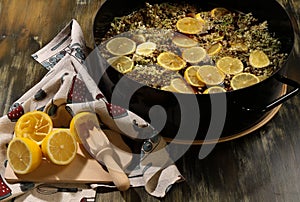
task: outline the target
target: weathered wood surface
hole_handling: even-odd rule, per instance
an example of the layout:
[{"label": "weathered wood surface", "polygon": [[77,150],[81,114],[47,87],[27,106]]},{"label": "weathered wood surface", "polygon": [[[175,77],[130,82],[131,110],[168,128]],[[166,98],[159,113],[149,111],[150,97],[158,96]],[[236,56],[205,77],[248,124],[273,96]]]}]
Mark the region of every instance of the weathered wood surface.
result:
[{"label": "weathered wood surface", "polygon": [[[219,144],[215,148],[211,154],[201,161],[197,157],[200,147],[193,146],[176,164],[187,181],[174,185],[163,201],[296,201],[300,201],[300,94],[285,103],[273,119],[259,130],[242,138]],[[92,32],[92,21],[102,1],[97,0],[73,0],[55,1],[17,0],[0,0],[0,115],[5,114],[12,103],[32,86],[42,78],[46,71],[29,56],[46,44],[73,18],[77,19],[82,28],[89,47],[93,47]],[[150,196],[141,188],[135,188],[123,193],[118,192],[98,193],[96,201],[160,201]],[[288,11],[296,23],[300,26],[298,19],[300,18],[300,1],[281,0],[281,2]],[[289,75],[300,82],[299,58],[290,66]],[[298,34],[295,50],[299,54],[299,36]]]}]

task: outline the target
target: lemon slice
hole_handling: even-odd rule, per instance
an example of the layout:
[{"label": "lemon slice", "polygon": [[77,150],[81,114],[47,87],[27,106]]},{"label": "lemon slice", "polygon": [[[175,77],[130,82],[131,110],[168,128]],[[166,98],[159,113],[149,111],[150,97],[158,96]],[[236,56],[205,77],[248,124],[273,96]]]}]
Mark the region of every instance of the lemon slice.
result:
[{"label": "lemon slice", "polygon": [[116,37],[112,39],[106,44],[106,48],[111,54],[119,56],[126,55],[133,54],[136,48],[136,43],[132,40],[128,38],[124,37]]},{"label": "lemon slice", "polygon": [[171,84],[170,86],[175,89],[176,92],[183,93],[194,93],[194,92],[191,86],[186,83],[183,79],[179,78],[175,78],[171,80]]},{"label": "lemon slice", "polygon": [[194,18],[190,17],[184,17],[186,18],[179,19],[176,24],[176,26],[179,32],[187,34],[197,34],[201,32],[203,30],[204,24],[203,22]]},{"label": "lemon slice", "polygon": [[243,64],[238,58],[228,57],[223,57],[217,61],[216,65],[220,70],[226,74],[230,74],[234,75],[242,72],[244,68]]},{"label": "lemon slice", "polygon": [[168,85],[170,86],[165,86],[161,87],[161,90],[173,92],[177,92],[176,89],[175,90],[172,86]]},{"label": "lemon slice", "polygon": [[175,54],[171,52],[162,52],[157,58],[157,63],[161,66],[167,69],[176,71],[182,69],[186,66],[186,63],[182,58]]},{"label": "lemon slice", "polygon": [[230,13],[229,10],[225,9],[227,8],[220,7],[218,7],[211,10],[211,17],[215,18],[219,18],[225,15]]},{"label": "lemon slice", "polygon": [[212,86],[217,85],[223,82],[225,77],[225,74],[216,67],[215,66],[207,65],[203,65],[198,68],[197,74],[197,78],[201,81],[207,85]]},{"label": "lemon slice", "polygon": [[15,138],[9,143],[7,151],[7,156],[9,164],[13,171],[18,174],[26,174],[31,172],[37,168],[40,164],[42,160],[42,153],[40,148],[38,144],[35,142],[27,138],[20,137],[20,138],[16,137],[18,138]]},{"label": "lemon slice", "polygon": [[172,40],[173,43],[179,47],[187,48],[195,46],[199,43],[198,42],[188,37],[181,35],[183,36],[175,36]]},{"label": "lemon slice", "polygon": [[134,63],[131,58],[130,58],[126,56],[115,56],[117,57],[109,58],[107,61],[109,64],[121,73],[125,74],[126,73],[130,72],[133,68],[134,67]]},{"label": "lemon slice", "polygon": [[207,54],[211,56],[215,55],[220,52],[222,48],[222,44],[220,43],[215,43],[209,47],[207,51]]},{"label": "lemon slice", "polygon": [[263,51],[259,50],[255,50],[251,52],[249,58],[249,62],[252,67],[256,68],[260,68],[267,67],[270,63],[270,61],[268,57]]},{"label": "lemon slice", "polygon": [[200,47],[193,47],[185,49],[184,49],[182,53],[182,57],[185,61],[190,63],[193,64],[200,62],[206,57],[206,52],[204,48]]},{"label": "lemon slice", "polygon": [[66,165],[70,163],[75,157],[77,152],[77,143],[75,138],[71,133],[69,129],[56,129],[51,132],[43,141],[42,145],[42,151],[45,157],[51,161],[53,163],[59,165]]},{"label": "lemon slice", "polygon": [[231,80],[230,84],[233,89],[234,90],[235,90],[247,87],[255,84],[259,82],[260,82],[259,78],[253,74],[249,73],[242,73],[235,75]]},{"label": "lemon slice", "polygon": [[18,137],[25,137],[30,139],[34,141],[39,145],[41,144],[43,140],[53,128],[53,123],[49,115],[44,112],[38,111],[31,111],[33,112],[28,112],[19,118],[15,126],[15,136]]},{"label": "lemon slice", "polygon": [[223,88],[219,86],[215,86],[208,88],[202,93],[205,94],[209,94],[220,93],[225,92],[227,91]]},{"label": "lemon slice", "polygon": [[187,68],[184,73],[184,77],[187,82],[191,85],[197,87],[202,87],[206,85],[201,81],[199,80],[197,76],[197,72],[200,66],[191,66]]},{"label": "lemon slice", "polygon": [[138,45],[136,49],[136,52],[138,55],[147,56],[151,55],[156,48],[156,44],[152,42],[145,42],[143,43]]},{"label": "lemon slice", "polygon": [[269,77],[266,75],[259,75],[261,76],[256,76],[259,78],[260,82],[263,81]]},{"label": "lemon slice", "polygon": [[204,24],[205,22],[206,21],[202,18],[200,13],[198,13],[195,15],[195,19],[199,20],[200,22]]}]

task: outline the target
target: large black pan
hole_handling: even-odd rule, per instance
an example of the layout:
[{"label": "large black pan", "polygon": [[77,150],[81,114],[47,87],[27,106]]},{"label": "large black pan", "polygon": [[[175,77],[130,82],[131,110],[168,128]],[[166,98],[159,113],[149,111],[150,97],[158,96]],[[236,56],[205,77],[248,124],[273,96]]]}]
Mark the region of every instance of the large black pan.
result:
[{"label": "large black pan", "polygon": [[[227,137],[241,132],[255,125],[267,116],[271,110],[278,106],[288,99],[297,94],[299,90],[299,84],[296,82],[284,77],[287,67],[286,62],[277,72],[267,79],[255,85],[242,89],[219,94],[205,95],[194,95],[173,93],[156,89],[139,84],[123,75],[119,73],[111,67],[103,70],[99,85],[107,99],[118,105],[128,108],[142,117],[160,130],[164,124],[161,134],[166,137],[173,138],[175,137],[182,140],[197,140],[212,139],[220,137]],[[270,31],[275,33],[282,43],[282,52],[291,53],[294,45],[294,29],[289,17],[285,11],[277,1],[273,0],[200,0],[191,0],[186,2],[201,8],[209,10],[215,7],[223,7],[228,8],[246,13],[252,12],[255,17],[262,21],[268,21]],[[108,0],[100,9],[94,20],[94,36],[96,45],[99,45],[102,38],[108,29],[114,17],[126,15],[144,6],[146,2],[152,3],[171,2],[183,2],[179,0],[160,1],[158,0],[138,1]],[[164,113],[156,113],[157,106],[163,107],[167,116],[166,120],[164,120]],[[291,87],[289,91],[283,95],[282,94],[285,84]],[[149,115],[150,108],[153,116]]]}]

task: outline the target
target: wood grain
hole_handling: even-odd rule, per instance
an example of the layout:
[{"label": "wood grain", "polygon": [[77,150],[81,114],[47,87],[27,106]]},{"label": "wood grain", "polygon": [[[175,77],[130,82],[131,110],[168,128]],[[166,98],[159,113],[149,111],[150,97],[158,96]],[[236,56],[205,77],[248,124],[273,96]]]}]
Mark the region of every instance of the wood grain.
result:
[{"label": "wood grain", "polygon": [[[244,137],[231,141],[217,144],[212,153],[204,159],[198,160],[199,146],[192,146],[186,154],[175,163],[187,181],[174,185],[163,201],[276,201],[299,201],[300,197],[300,107],[300,96],[298,95],[283,104],[281,108],[271,121],[258,130]],[[0,115],[6,114],[11,103],[42,78],[46,71],[29,56],[46,44],[73,18],[77,19],[82,28],[89,47],[93,47],[92,30],[92,20],[102,2],[97,0],[69,0],[59,1],[13,0],[1,0],[0,6]],[[121,192],[101,189],[97,195],[97,201],[161,201],[145,193],[144,188],[132,188],[125,192]],[[286,8],[293,22],[300,26],[300,1],[279,0],[279,2]],[[294,55],[298,59],[291,62],[288,73],[291,78],[300,81],[299,61],[299,30],[296,34]]]}]

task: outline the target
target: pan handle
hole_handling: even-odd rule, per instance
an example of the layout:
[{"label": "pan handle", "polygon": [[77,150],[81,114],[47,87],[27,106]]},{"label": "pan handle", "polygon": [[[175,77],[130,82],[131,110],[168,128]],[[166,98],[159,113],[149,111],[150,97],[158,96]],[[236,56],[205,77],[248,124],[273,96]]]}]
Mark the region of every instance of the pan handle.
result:
[{"label": "pan handle", "polygon": [[243,107],[244,110],[250,112],[259,112],[263,113],[268,111],[278,106],[292,97],[298,94],[300,90],[300,85],[299,83],[295,81],[285,77],[281,75],[279,75],[275,77],[278,81],[282,83],[292,87],[292,88],[290,91],[276,99],[272,102],[268,104],[265,106],[258,108],[247,108]]}]

